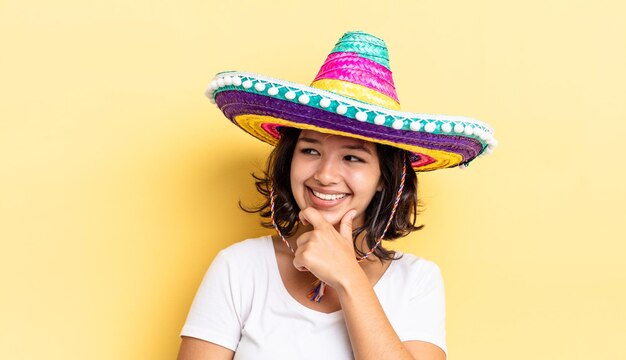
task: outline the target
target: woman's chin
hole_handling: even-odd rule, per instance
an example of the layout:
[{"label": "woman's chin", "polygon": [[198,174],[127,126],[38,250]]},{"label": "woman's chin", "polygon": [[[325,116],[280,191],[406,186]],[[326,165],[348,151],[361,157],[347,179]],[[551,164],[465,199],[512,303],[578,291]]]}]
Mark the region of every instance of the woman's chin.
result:
[{"label": "woman's chin", "polygon": [[[323,218],[329,223],[333,225],[335,228],[339,229],[342,220],[345,215],[345,213],[340,214],[336,213],[322,213]],[[358,216],[352,220],[352,228],[354,229],[362,224],[362,218]]]},{"label": "woman's chin", "polygon": [[326,222],[327,222],[334,226],[338,226],[340,224],[341,220],[341,216],[335,213],[332,213],[322,212],[322,216]]}]

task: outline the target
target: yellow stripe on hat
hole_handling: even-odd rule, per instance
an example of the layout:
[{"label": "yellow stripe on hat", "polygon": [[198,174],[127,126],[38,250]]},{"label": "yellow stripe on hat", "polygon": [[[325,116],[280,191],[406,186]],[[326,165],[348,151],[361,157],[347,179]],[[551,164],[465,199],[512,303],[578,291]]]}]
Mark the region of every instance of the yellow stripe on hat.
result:
[{"label": "yellow stripe on hat", "polygon": [[315,131],[323,133],[360,139],[366,141],[379,143],[404,149],[415,153],[422,154],[432,157],[435,161],[415,169],[417,171],[426,171],[455,166],[460,164],[462,160],[462,156],[458,154],[446,151],[429,149],[404,143],[397,143],[386,140],[371,139],[363,136],[330,129],[322,128],[312,125],[298,123],[275,117],[258,115],[238,115],[233,120],[244,130],[253,136],[263,141],[273,145],[277,144],[277,140],[261,126],[264,124],[275,124],[282,126]]},{"label": "yellow stripe on hat", "polygon": [[400,110],[400,104],[390,97],[365,86],[345,81],[330,79],[323,79],[312,82],[311,87],[328,91],[371,104],[387,108],[393,110]]}]

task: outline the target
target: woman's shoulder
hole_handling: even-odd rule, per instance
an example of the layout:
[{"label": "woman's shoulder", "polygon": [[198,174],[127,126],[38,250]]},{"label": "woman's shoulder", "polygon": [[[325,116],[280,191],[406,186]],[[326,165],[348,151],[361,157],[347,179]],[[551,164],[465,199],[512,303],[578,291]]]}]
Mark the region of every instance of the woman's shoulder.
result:
[{"label": "woman's shoulder", "polygon": [[270,249],[272,245],[272,240],[270,236],[262,236],[262,237],[246,239],[231,245],[221,250],[217,256],[221,258],[225,261],[235,261],[239,263],[246,261],[251,261],[254,259],[258,259]]},{"label": "woman's shoulder", "polygon": [[422,257],[417,256],[413,254],[401,252],[396,252],[395,260],[393,261],[396,265],[402,269],[408,269],[412,271],[435,272],[439,272],[439,266],[435,262]]},{"label": "woman's shoulder", "polygon": [[270,236],[248,239],[233,244],[221,250],[213,259],[207,273],[221,274],[218,276],[228,277],[232,281],[239,279],[236,281],[249,281],[254,273],[264,272],[260,269],[266,268],[272,262],[268,261],[273,253],[271,251],[272,241]]},{"label": "woman's shoulder", "polygon": [[442,278],[441,271],[438,265],[433,261],[408,253],[396,252],[396,258],[390,267],[393,270],[392,275],[404,283],[410,283],[418,286],[432,286],[433,283],[442,283]]}]

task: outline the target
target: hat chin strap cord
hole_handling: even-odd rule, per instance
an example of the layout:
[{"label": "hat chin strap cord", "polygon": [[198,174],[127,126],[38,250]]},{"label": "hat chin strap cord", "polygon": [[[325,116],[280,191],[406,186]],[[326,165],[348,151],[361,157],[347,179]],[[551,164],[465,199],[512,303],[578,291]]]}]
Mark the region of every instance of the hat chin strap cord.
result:
[{"label": "hat chin strap cord", "polygon": [[[362,262],[372,254],[379,246],[385,236],[394,216],[402,194],[404,188],[406,172],[406,154],[405,154],[400,184],[390,216],[387,222],[382,235],[374,246],[366,253],[361,257],[356,259],[358,263]],[[295,251],[283,235],[278,226],[275,220],[274,212],[275,202],[275,193],[272,185],[270,192],[270,200],[271,220],[274,228],[281,239],[292,253],[295,253]],[[318,279],[316,279],[313,284],[313,289],[307,294],[310,300],[319,303],[326,292],[326,283]]]}]

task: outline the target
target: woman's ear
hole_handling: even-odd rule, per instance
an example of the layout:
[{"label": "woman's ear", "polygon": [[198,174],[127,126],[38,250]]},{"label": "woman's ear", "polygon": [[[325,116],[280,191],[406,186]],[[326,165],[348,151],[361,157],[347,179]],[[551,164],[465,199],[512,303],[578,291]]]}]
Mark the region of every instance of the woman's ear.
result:
[{"label": "woman's ear", "polygon": [[382,191],[383,187],[382,180],[379,180],[378,187],[377,185],[376,191],[378,192]]}]

